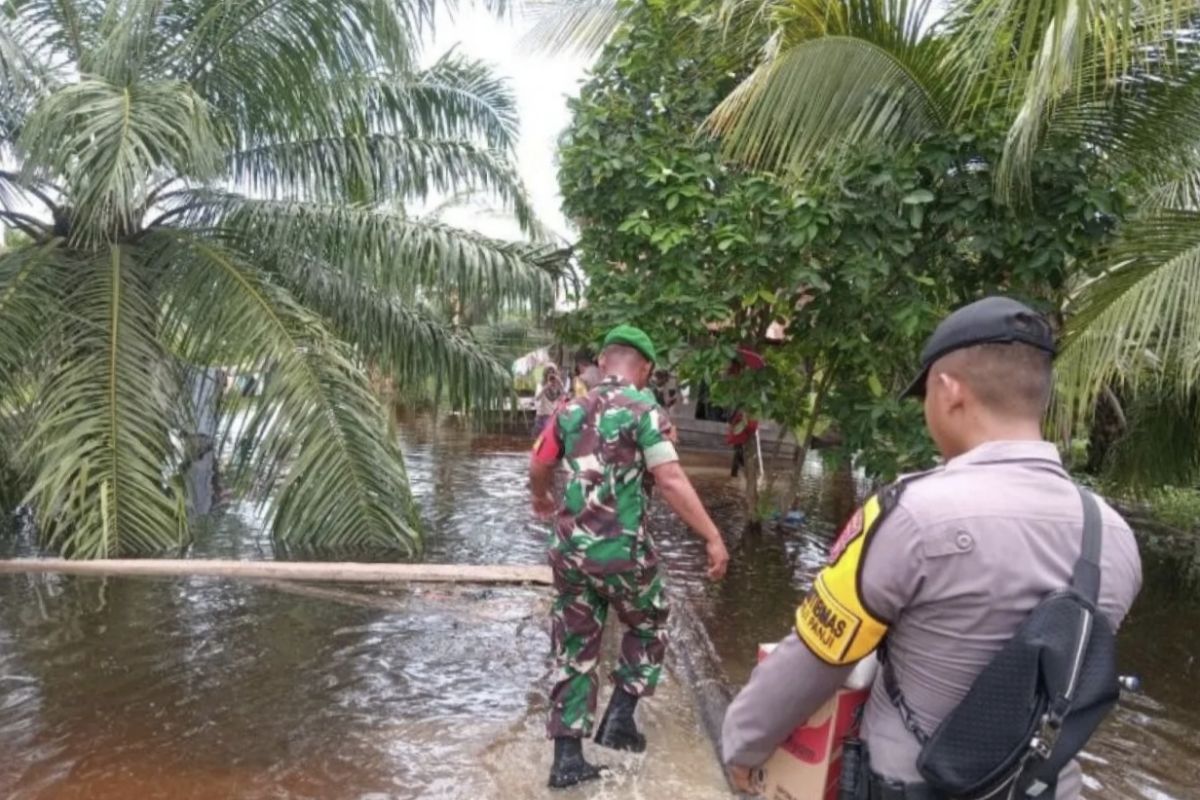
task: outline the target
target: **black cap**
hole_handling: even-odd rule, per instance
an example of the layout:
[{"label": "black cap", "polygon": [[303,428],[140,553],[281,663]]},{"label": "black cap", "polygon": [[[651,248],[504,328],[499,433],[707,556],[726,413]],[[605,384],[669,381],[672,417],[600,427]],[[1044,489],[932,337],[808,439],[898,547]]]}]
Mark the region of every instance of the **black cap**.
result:
[{"label": "black cap", "polygon": [[989,343],[1023,343],[1054,355],[1056,350],[1053,333],[1045,318],[1027,306],[1010,298],[994,296],[985,298],[958,309],[941,322],[927,341],[921,353],[921,372],[903,393],[902,398],[924,396],[927,375],[934,362],[953,351],[975,345]]}]

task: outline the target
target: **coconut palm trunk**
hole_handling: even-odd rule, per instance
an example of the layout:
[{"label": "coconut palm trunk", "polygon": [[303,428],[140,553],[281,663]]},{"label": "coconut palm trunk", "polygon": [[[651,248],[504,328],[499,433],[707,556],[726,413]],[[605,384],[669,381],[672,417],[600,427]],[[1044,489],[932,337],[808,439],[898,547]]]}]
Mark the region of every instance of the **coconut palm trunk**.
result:
[{"label": "coconut palm trunk", "polygon": [[188,369],[189,409],[190,427],[184,430],[186,471],[185,488],[189,513],[196,515],[204,515],[212,512],[218,477],[218,465],[217,452],[220,421],[218,405],[220,393],[224,387],[224,371],[214,367]]}]

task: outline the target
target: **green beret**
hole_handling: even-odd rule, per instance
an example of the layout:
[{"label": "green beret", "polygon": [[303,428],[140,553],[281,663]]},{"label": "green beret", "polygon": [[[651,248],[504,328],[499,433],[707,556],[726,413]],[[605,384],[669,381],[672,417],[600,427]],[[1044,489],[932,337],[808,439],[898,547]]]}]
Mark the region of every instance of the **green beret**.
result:
[{"label": "green beret", "polygon": [[619,325],[610,331],[605,338],[603,343],[605,347],[616,344],[629,346],[635,349],[653,364],[657,359],[655,346],[645,332],[638,328],[628,325]]}]

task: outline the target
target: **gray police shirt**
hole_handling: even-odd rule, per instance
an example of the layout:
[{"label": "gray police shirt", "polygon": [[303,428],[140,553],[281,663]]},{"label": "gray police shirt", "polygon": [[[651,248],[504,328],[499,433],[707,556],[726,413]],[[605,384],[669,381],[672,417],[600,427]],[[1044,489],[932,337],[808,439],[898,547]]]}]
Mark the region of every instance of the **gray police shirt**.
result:
[{"label": "gray police shirt", "polygon": [[[1033,441],[988,442],[907,484],[898,501],[862,545],[858,601],[886,628],[889,652],[901,690],[922,729],[930,734],[961,699],[975,678],[1046,594],[1067,586],[1082,543],[1082,505],[1053,444]],[[854,664],[833,662],[793,632],[760,665],[727,711],[721,747],[726,764],[760,766],[798,723],[809,717],[839,687]],[[1132,530],[1112,508],[1100,500],[1103,523],[1099,609],[1116,630],[1141,588],[1141,563]],[[885,777],[906,782],[922,781],[915,764],[920,744],[903,725],[878,676],[865,711],[862,737],[870,750],[873,771]],[[1081,775],[1074,762],[1060,775],[1057,800],[1073,800],[1081,794]]]}]

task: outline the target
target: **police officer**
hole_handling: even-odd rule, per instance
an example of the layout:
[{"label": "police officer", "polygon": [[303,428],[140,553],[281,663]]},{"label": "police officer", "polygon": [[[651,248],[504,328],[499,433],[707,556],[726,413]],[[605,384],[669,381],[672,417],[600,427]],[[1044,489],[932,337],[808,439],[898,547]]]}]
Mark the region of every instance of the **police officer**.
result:
[{"label": "police officer", "polygon": [[[902,696],[921,730],[931,733],[962,698],[978,674],[1041,599],[1068,584],[1081,547],[1082,511],[1078,492],[1061,463],[1056,446],[1042,440],[1042,420],[1051,396],[1053,335],[1043,318],[1015,300],[992,296],[957,310],[940,324],[921,354],[922,371],[905,395],[923,398],[927,427],[945,462],[939,470],[905,481],[891,509],[874,497],[855,515],[834,544],[831,564],[819,574],[796,616],[796,629],[757,669],[729,709],[723,728],[723,755],[735,783],[744,791],[751,791],[752,769],[762,764],[791,732],[837,690],[854,664],[877,648],[886,634],[888,656]],[[862,736],[870,756],[871,798],[933,798],[915,766],[920,746],[886,691],[882,673],[876,678],[864,715]],[[1118,514],[1102,502],[1101,612],[1116,630],[1140,589],[1141,567],[1134,536]],[[1082,787],[1078,765],[1072,761],[1059,777],[1056,798],[1078,798]]]},{"label": "police officer", "polygon": [[721,537],[678,462],[670,420],[646,389],[657,352],[645,332],[631,326],[618,326],[607,335],[599,365],[605,377],[598,386],[557,413],[535,446],[530,465],[534,511],[547,518],[558,505],[551,494],[557,465],[564,460],[570,473],[548,553],[557,593],[552,609],[552,636],[556,667],[547,732],[556,744],[549,785],[558,789],[599,777],[602,770],[583,759],[581,738],[590,735],[597,701],[597,668],[604,625],[610,606],[625,625],[618,665],[612,676],[616,688],[596,736],[597,743],[614,749],[641,752],[646,744],[633,719],[638,699],[653,694],[660,677],[666,648],[668,609],[656,549],[643,524],[647,505],[647,470],[661,496],[706,543],[709,577],[717,581],[724,575],[729,558]]}]

